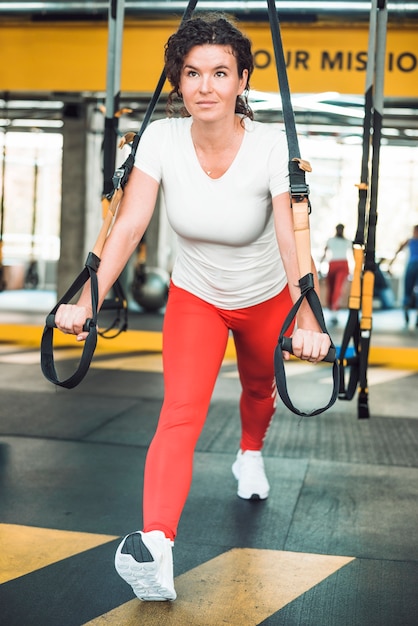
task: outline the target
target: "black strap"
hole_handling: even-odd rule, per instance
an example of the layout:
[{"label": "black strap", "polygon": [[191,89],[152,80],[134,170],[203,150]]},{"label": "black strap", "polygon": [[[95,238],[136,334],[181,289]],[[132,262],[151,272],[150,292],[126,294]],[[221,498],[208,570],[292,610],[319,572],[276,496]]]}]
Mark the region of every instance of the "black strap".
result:
[{"label": "black strap", "polygon": [[283,354],[283,350],[291,352],[291,340],[285,335],[292,323],[305,297],[308,302],[323,332],[327,333],[321,305],[314,287],[314,279],[313,274],[308,274],[299,281],[301,291],[301,295],[295,303],[286,318],[280,333],[274,356],[276,385],[280,396],[285,405],[294,413],[300,416],[313,416],[322,413],[335,403],[338,394],[339,376],[338,361],[336,357],[336,350],[334,345],[331,340],[331,347],[325,361],[333,363],[333,388],[329,401],[325,406],[309,411],[303,411],[294,406],[289,396],[287,388]]},{"label": "black strap", "polygon": [[[339,370],[340,374],[339,399],[344,400],[351,400],[353,397],[357,388],[359,377],[359,330],[358,311],[352,308],[349,313],[345,329],[343,336],[339,354]],[[347,358],[347,352],[351,338],[353,338],[353,354]],[[346,369],[349,369],[348,382],[346,380]]]},{"label": "black strap", "polygon": [[288,146],[290,161],[295,157],[300,157],[300,153],[292,104],[285,59],[279,22],[275,0],[267,0],[269,19],[276,63],[277,74],[280,87],[280,95],[282,103],[282,109]]},{"label": "black strap", "polygon": [[[310,213],[309,188],[305,179],[305,169],[301,166],[300,153],[288,80],[278,17],[275,0],[267,0],[269,17],[276,62],[283,114],[289,153],[289,177],[292,205],[299,203],[305,204]],[[313,275],[309,272],[299,280],[301,295],[290,311],[285,321],[276,346],[274,358],[276,383],[279,394],[285,405],[294,413],[301,416],[312,416],[322,413],[334,404],[338,395],[339,383],[338,362],[335,348],[331,339],[331,348],[325,360],[333,363],[333,387],[330,399],[326,406],[306,412],[295,407],[288,395],[282,349],[291,352],[291,343],[287,342],[285,335],[296,315],[302,303],[306,299],[322,331],[329,334],[326,328],[321,305],[314,287]],[[297,251],[309,257],[308,266],[310,266],[310,250]]]},{"label": "black strap", "polygon": [[[97,271],[101,260],[93,253],[89,253],[83,270],[76,279],[71,286],[46,318],[46,323],[41,340],[41,368],[44,375],[49,381],[56,385],[70,389],[79,384],[87,372],[90,365],[97,342],[98,287],[97,278]],[[85,322],[84,330],[88,331],[88,335],[84,343],[83,350],[78,367],[73,375],[64,380],[60,380],[56,371],[54,362],[53,339],[55,324],[55,314],[61,304],[67,304],[78,292],[90,278],[91,284],[91,296],[93,317]]]},{"label": "black strap", "polygon": [[111,310],[116,312],[113,322],[107,328],[98,330],[98,334],[105,339],[112,339],[128,329],[128,305],[126,297],[119,279],[117,280],[112,287],[113,297],[105,299],[101,307],[100,311]]}]

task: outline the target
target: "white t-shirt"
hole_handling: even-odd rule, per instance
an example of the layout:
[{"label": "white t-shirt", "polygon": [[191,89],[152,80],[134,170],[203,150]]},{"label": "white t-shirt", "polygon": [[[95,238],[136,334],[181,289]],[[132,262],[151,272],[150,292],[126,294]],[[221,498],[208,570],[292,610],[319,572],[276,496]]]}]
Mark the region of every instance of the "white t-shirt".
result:
[{"label": "white t-shirt", "polygon": [[352,243],[347,238],[334,236],[328,240],[326,245],[327,249],[327,255],[329,255],[330,261],[348,260],[348,253],[352,248]]},{"label": "white t-shirt", "polygon": [[233,162],[225,174],[220,179],[211,179],[201,168],[194,147],[191,135],[192,118],[173,118],[155,121],[146,128],[137,149],[135,165],[162,184],[169,223],[178,237],[178,252],[172,275],[174,284],[221,308],[230,310],[256,305],[278,294],[284,287],[287,281],[276,239],[272,214],[271,198],[288,190],[288,154],[286,136],[278,127],[244,119],[246,128],[241,146]]}]

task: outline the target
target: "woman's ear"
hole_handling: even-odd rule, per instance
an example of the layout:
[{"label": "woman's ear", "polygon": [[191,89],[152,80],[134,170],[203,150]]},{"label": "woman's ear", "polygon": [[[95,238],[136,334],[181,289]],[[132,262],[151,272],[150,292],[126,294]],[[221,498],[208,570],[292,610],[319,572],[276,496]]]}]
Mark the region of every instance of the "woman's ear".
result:
[{"label": "woman's ear", "polygon": [[238,94],[237,95],[241,96],[247,88],[248,78],[248,69],[244,69],[241,76],[240,81]]}]

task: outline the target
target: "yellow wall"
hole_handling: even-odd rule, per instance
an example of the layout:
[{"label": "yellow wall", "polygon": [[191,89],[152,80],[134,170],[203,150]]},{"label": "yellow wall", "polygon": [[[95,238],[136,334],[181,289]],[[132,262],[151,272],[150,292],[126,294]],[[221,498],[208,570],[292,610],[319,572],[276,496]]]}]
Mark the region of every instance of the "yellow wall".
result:
[{"label": "yellow wall", "polygon": [[[106,87],[107,23],[61,23],[51,24],[7,23],[0,24],[0,91],[104,91]],[[285,25],[282,29],[285,52],[289,56],[288,73],[291,90],[295,93],[316,93],[324,91],[359,94],[364,92],[368,26],[317,25],[313,26]],[[150,92],[154,90],[162,69],[163,45],[178,22],[127,22],[124,29],[122,80],[122,91],[135,92]],[[385,88],[385,96],[418,97],[418,24],[405,27],[390,27],[388,31]],[[277,91],[277,78],[269,24],[240,23],[252,41],[257,65],[251,84],[254,89],[265,91]]]}]

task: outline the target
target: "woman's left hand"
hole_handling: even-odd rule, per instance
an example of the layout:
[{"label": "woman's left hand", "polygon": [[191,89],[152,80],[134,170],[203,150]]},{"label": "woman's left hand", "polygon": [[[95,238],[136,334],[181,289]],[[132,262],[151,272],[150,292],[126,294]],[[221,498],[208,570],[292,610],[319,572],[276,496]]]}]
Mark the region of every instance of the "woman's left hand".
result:
[{"label": "woman's left hand", "polygon": [[[317,363],[324,359],[328,352],[331,345],[329,334],[320,332],[298,328],[294,333],[292,337],[292,349],[295,356],[303,360],[306,360],[312,363]],[[289,352],[284,352],[283,355],[286,361],[290,358]]]}]

